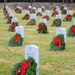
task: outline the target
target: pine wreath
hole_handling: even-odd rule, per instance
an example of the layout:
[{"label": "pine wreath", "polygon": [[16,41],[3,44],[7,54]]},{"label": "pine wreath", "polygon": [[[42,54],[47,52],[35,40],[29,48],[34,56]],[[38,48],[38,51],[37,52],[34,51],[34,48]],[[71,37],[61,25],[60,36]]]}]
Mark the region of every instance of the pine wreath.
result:
[{"label": "pine wreath", "polygon": [[21,10],[17,8],[15,12],[18,13],[22,13],[22,10]]},{"label": "pine wreath", "polygon": [[61,8],[59,9],[63,10],[65,6],[61,6]]},{"label": "pine wreath", "polygon": [[23,40],[23,39],[19,33],[16,34],[16,35],[9,40],[8,45],[9,46],[13,47],[14,46],[22,46]]},{"label": "pine wreath", "polygon": [[64,8],[62,11],[62,14],[66,14],[67,12]]},{"label": "pine wreath", "polygon": [[36,13],[36,12],[33,8],[32,10],[31,8],[30,13]]},{"label": "pine wreath", "polygon": [[55,10],[52,14],[52,16],[54,16],[58,14],[57,10],[56,12]]},{"label": "pine wreath", "polygon": [[65,45],[66,45],[64,41],[64,35],[60,34],[58,35],[54,38],[50,44],[50,50],[54,50],[55,51],[60,50],[64,50],[65,49]]},{"label": "pine wreath", "polygon": [[75,26],[73,24],[69,29],[67,33],[68,36],[73,36],[71,37],[75,36]]},{"label": "pine wreath", "polygon": [[53,22],[52,26],[61,26],[61,19],[57,18],[59,19],[55,19]]},{"label": "pine wreath", "polygon": [[47,25],[46,27],[45,23],[41,23],[43,22],[39,23],[39,25],[37,31],[38,29],[38,33],[48,33],[47,29]]},{"label": "pine wreath", "polygon": [[49,20],[49,16],[45,15],[47,16],[42,17],[48,21]]},{"label": "pine wreath", "polygon": [[67,15],[64,19],[63,21],[71,21],[72,19],[72,15]]},{"label": "pine wreath", "polygon": [[24,60],[14,65],[13,69],[12,70],[11,75],[36,75],[36,70],[37,64],[33,58],[30,57],[26,60]]},{"label": "pine wreath", "polygon": [[19,25],[18,24],[16,21],[16,23],[12,23],[9,28],[8,30],[14,32],[15,31],[15,27]]},{"label": "pine wreath", "polygon": [[75,17],[75,13],[73,13],[72,16]]},{"label": "pine wreath", "polygon": [[8,17],[7,22],[7,23],[11,23],[11,21],[12,17]]},{"label": "pine wreath", "polygon": [[21,19],[29,20],[30,16],[31,15],[27,14]]},{"label": "pine wreath", "polygon": [[35,19],[31,19],[26,25],[35,25],[36,24],[36,20]]},{"label": "pine wreath", "polygon": [[37,12],[36,16],[42,16],[42,13],[38,12]]}]

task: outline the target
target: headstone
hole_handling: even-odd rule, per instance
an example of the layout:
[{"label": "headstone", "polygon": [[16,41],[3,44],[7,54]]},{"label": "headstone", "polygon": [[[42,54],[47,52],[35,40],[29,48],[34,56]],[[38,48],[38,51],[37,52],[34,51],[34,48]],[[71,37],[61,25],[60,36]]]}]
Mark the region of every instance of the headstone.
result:
[{"label": "headstone", "polygon": [[36,74],[37,75],[39,75],[39,48],[37,46],[33,45],[29,45],[25,46],[25,51],[24,49],[25,53],[24,51],[25,57],[24,55],[25,59],[28,59],[28,57],[32,57],[35,61],[37,63]]},{"label": "headstone", "polygon": [[75,26],[75,19],[73,25]]},{"label": "headstone", "polygon": [[50,12],[49,11],[45,11],[45,15],[50,16]]},{"label": "headstone", "polygon": [[56,35],[62,34],[63,36],[64,34],[64,39],[66,44],[66,30],[63,28],[59,28],[57,29],[56,30]]},{"label": "headstone", "polygon": [[31,8],[34,9],[36,12],[36,7]]},{"label": "headstone", "polygon": [[36,21],[36,14],[31,14],[31,19],[35,19]]},{"label": "headstone", "polygon": [[45,9],[45,6],[42,6],[43,9]]},{"label": "headstone", "polygon": [[15,31],[15,33],[19,33],[24,39],[24,30],[23,26],[16,26]]},{"label": "headstone", "polygon": [[67,11],[67,15],[72,15],[72,12],[71,11]]},{"label": "headstone", "polygon": [[32,8],[32,6],[28,6],[28,8]]},{"label": "headstone", "polygon": [[45,19],[41,19],[40,22],[45,23],[47,26],[47,20]]},{"label": "headstone", "polygon": [[29,10],[26,10],[26,14],[30,14]]},{"label": "headstone", "polygon": [[10,17],[14,17],[14,14],[12,13],[9,14]]},{"label": "headstone", "polygon": [[63,8],[67,11],[69,9],[66,7]]},{"label": "headstone", "polygon": [[11,23],[15,23],[19,21],[18,20],[17,18],[12,18]]},{"label": "headstone", "polygon": [[58,18],[61,19],[62,19],[62,18],[61,14],[57,14],[56,17],[57,20]]},{"label": "headstone", "polygon": [[38,8],[38,12],[42,13],[42,9],[40,8]]}]

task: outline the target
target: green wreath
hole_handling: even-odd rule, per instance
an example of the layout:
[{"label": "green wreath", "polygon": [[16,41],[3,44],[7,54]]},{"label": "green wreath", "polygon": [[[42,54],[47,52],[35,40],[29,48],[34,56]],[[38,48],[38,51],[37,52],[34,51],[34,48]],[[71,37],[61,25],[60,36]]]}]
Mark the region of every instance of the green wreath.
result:
[{"label": "green wreath", "polygon": [[21,37],[21,36],[18,32],[16,35],[9,40],[8,45],[9,46],[13,47],[14,46],[22,46],[23,40],[25,38]]},{"label": "green wreath", "polygon": [[15,27],[18,26],[18,22],[14,23],[13,23],[10,25],[8,30],[14,32],[15,31]]},{"label": "green wreath", "polygon": [[35,25],[36,24],[36,20],[35,19],[31,19],[26,25]]},{"label": "green wreath", "polygon": [[[57,26],[55,27],[60,26],[61,26],[61,19],[57,18],[59,19],[55,19],[53,22],[52,26]],[[56,22],[58,23],[55,23]]]},{"label": "green wreath", "polygon": [[64,35],[60,34],[58,35],[54,38],[50,44],[50,46],[49,50],[57,51],[58,50],[64,50],[66,45],[64,39]]},{"label": "green wreath", "polygon": [[[22,75],[20,74],[24,72],[21,72],[24,70],[25,71],[24,74],[25,75],[36,75],[36,70],[37,64],[33,58],[30,57],[26,60],[24,60],[14,65],[14,66],[11,72],[11,75]],[[23,70],[21,70],[22,68],[23,66]],[[23,65],[24,63],[24,67]],[[26,67],[26,68],[25,69],[25,67]],[[19,71],[19,72],[18,73],[18,71]]]},{"label": "green wreath", "polygon": [[[71,21],[72,19],[72,15],[67,15],[64,19],[63,21]],[[67,16],[70,16],[70,18],[66,20],[65,20]]]},{"label": "green wreath", "polygon": [[38,33],[48,33],[47,29],[47,25],[46,27],[45,23],[41,23],[43,22],[39,23],[39,25],[37,31],[38,29]]},{"label": "green wreath", "polygon": [[[73,25],[68,29],[67,34],[69,36],[73,36],[71,37],[75,36],[75,26]],[[74,28],[74,29],[73,30],[73,28]]]},{"label": "green wreath", "polygon": [[25,20],[29,20],[30,16],[31,15],[27,14],[22,18],[22,20],[25,19]]}]

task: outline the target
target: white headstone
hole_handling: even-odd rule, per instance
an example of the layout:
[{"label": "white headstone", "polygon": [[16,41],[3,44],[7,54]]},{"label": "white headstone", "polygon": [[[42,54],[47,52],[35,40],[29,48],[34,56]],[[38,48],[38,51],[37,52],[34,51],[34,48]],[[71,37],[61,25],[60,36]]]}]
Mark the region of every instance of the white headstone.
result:
[{"label": "white headstone", "polygon": [[58,18],[61,19],[62,19],[62,18],[61,14],[57,14],[56,17],[57,20]]},{"label": "white headstone", "polygon": [[19,33],[24,39],[24,30],[23,26],[16,26],[15,29],[15,33]]},{"label": "white headstone", "polygon": [[36,21],[36,14],[31,14],[31,19],[35,19]]},{"label": "white headstone", "polygon": [[14,17],[14,14],[12,13],[9,14],[10,17]]},{"label": "white headstone", "polygon": [[36,7],[31,8],[34,9],[36,12]]},{"label": "white headstone", "polygon": [[45,9],[45,6],[42,6],[43,9]]},{"label": "white headstone", "polygon": [[59,28],[57,29],[56,30],[56,35],[62,34],[63,36],[64,34],[64,39],[66,44],[66,30],[63,28]]},{"label": "white headstone", "polygon": [[26,10],[26,14],[30,14],[29,10]]},{"label": "white headstone", "polygon": [[67,15],[72,15],[72,12],[71,11],[67,11]]},{"label": "white headstone", "polygon": [[73,25],[75,26],[75,19]]},{"label": "white headstone", "polygon": [[28,6],[28,8],[32,8],[32,6]]},{"label": "white headstone", "polygon": [[19,21],[18,20],[17,18],[12,18],[11,23],[15,23]]},{"label": "white headstone", "polygon": [[37,75],[39,75],[39,48],[37,46],[33,45],[29,45],[25,46],[25,51],[24,49],[25,53],[24,51],[25,57],[24,55],[25,59],[28,59],[28,57],[32,57],[35,61],[37,63],[36,74]]},{"label": "white headstone", "polygon": [[40,8],[38,8],[38,12],[42,13],[42,9]]},{"label": "white headstone", "polygon": [[49,11],[45,11],[45,15],[50,16],[50,12]]},{"label": "white headstone", "polygon": [[68,8],[66,7],[63,8],[66,10],[68,10]]},{"label": "white headstone", "polygon": [[47,26],[47,20],[45,19],[40,19],[40,22],[45,23]]}]

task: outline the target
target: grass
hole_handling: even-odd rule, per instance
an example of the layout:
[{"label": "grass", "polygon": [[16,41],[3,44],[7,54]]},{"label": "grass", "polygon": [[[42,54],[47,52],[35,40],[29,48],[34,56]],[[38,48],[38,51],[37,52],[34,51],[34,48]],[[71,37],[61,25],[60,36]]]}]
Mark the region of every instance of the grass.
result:
[{"label": "grass", "polygon": [[[71,22],[62,22],[62,26],[60,27],[51,27],[51,25],[53,21],[56,18],[54,17],[50,17],[50,19],[47,23],[48,31],[50,33],[46,34],[38,34],[37,30],[35,29],[37,28],[40,21],[41,17],[37,17],[37,22],[35,26],[28,26],[25,24],[29,21],[25,20],[21,20],[21,19],[24,15],[25,14],[25,10],[23,10],[22,14],[16,14],[13,9],[12,11],[14,14],[14,16],[18,18],[18,22],[20,26],[21,24],[24,28],[25,35],[24,36],[24,46],[16,47],[11,47],[7,46],[8,42],[11,37],[15,35],[15,33],[13,32],[9,32],[8,29],[10,25],[11,24],[6,24],[6,19],[3,18],[5,17],[2,10],[0,10],[0,75],[10,75],[13,65],[20,61],[24,58],[24,48],[26,45],[30,45],[31,44],[35,45],[39,47],[39,57],[40,69],[39,67],[40,74],[38,75],[74,75],[75,73],[75,40],[74,42],[75,38],[73,37],[67,37],[66,48],[66,50],[62,51],[49,51],[49,45],[54,37],[56,36],[55,31],[57,28],[61,28],[62,27],[66,29],[67,31],[72,24],[73,24],[74,18],[73,18]],[[50,10],[50,14],[52,14],[52,10]],[[63,14],[62,19],[66,16],[64,15]],[[43,14],[42,18],[44,16],[44,12]],[[74,10],[71,11],[74,12]]]}]

